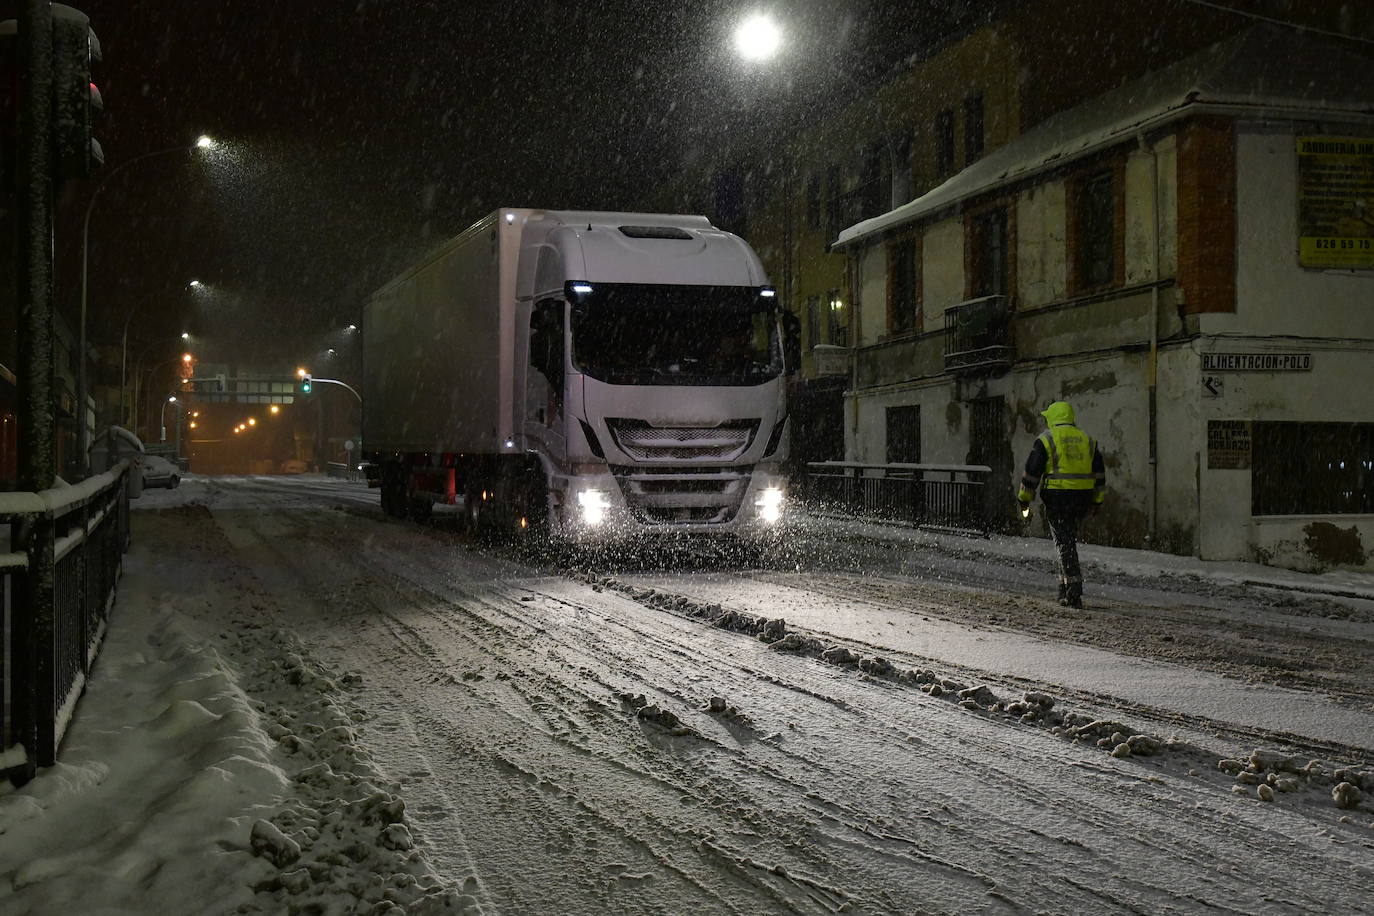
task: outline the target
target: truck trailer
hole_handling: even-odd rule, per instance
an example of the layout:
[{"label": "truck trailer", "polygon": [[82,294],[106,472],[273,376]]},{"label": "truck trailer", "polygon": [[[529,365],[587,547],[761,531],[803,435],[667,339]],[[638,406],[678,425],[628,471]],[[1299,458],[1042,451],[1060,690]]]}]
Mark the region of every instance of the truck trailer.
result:
[{"label": "truck trailer", "polygon": [[787,376],[797,370],[800,353],[798,321],[782,307],[755,253],[743,240],[698,216],[502,208],[442,245],[369,298],[364,317],[363,438],[369,478],[389,515],[425,520],[437,502],[460,506],[469,526],[480,532],[517,532],[592,542],[659,533],[728,534],[754,539],[776,532],[786,512]]}]

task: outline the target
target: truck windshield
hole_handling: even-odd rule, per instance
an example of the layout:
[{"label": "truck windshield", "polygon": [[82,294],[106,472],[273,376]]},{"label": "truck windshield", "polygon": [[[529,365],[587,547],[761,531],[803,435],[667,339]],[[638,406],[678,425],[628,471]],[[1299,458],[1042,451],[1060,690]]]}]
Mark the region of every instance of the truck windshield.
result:
[{"label": "truck windshield", "polygon": [[579,370],[594,378],[614,384],[713,385],[757,385],[777,377],[783,369],[775,301],[760,296],[759,288],[597,283],[590,292],[574,296],[572,334],[573,360]]}]

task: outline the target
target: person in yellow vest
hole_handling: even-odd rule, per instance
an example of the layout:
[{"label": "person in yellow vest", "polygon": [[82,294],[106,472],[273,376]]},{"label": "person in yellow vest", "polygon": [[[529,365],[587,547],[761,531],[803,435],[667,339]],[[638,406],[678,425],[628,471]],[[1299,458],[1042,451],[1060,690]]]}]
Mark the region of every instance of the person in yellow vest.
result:
[{"label": "person in yellow vest", "polygon": [[1068,402],[1056,401],[1042,412],[1048,427],[1036,440],[1027,459],[1018,496],[1023,516],[1028,516],[1035,492],[1038,488],[1051,534],[1059,554],[1061,568],[1059,600],[1062,605],[1081,609],[1083,580],[1076,549],[1080,523],[1095,514],[1105,498],[1105,466],[1095,440],[1075,426],[1074,410]]}]

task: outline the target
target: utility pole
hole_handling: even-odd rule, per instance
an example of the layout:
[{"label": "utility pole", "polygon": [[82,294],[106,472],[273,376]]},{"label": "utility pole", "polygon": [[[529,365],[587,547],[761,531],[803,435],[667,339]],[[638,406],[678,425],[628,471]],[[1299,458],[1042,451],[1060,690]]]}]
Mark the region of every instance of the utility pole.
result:
[{"label": "utility pole", "polygon": [[[19,489],[36,492],[52,488],[55,481],[53,390],[52,282],[53,276],[53,136],[51,127],[53,67],[52,11],[49,0],[21,0],[17,20],[21,79],[16,170],[17,224],[17,282],[19,469]],[[52,543],[51,521],[40,518],[19,535],[25,545],[38,544],[40,549],[29,550],[29,565],[12,624],[16,739],[28,749],[26,770],[19,777],[27,782],[38,764],[47,765],[53,749],[39,748],[39,717],[55,710],[56,675],[52,651],[38,651],[39,647],[51,646],[54,633],[53,587],[55,575],[55,552],[40,547]]]}]

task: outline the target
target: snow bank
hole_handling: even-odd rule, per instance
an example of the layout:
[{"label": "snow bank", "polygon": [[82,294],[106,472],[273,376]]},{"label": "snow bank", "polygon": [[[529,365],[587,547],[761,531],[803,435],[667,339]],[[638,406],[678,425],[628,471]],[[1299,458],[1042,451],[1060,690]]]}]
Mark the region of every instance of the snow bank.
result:
[{"label": "snow bank", "polygon": [[[20,789],[0,788],[0,912],[331,913],[480,913],[476,898],[443,887],[413,843],[397,783],[385,779],[356,738],[359,713],[346,698],[357,676],[339,676],[316,661],[294,637],[241,618],[245,603],[237,582],[227,592],[206,581],[197,595],[169,594],[161,570],[149,571],[149,545],[132,552],[106,644],[59,756],[60,762]],[[220,627],[213,649],[195,632],[188,606],[192,601]]]},{"label": "snow bank", "polygon": [[216,905],[227,911],[252,901],[251,884],[266,877],[267,869],[247,852],[247,827],[283,795],[289,780],[273,760],[270,743],[257,725],[257,716],[215,652],[196,645],[165,608],[121,607],[78,714],[61,749],[60,762],[23,788],[0,797],[0,910],[85,913],[96,902],[109,911],[143,911],[204,912],[206,887],[216,888]]}]

